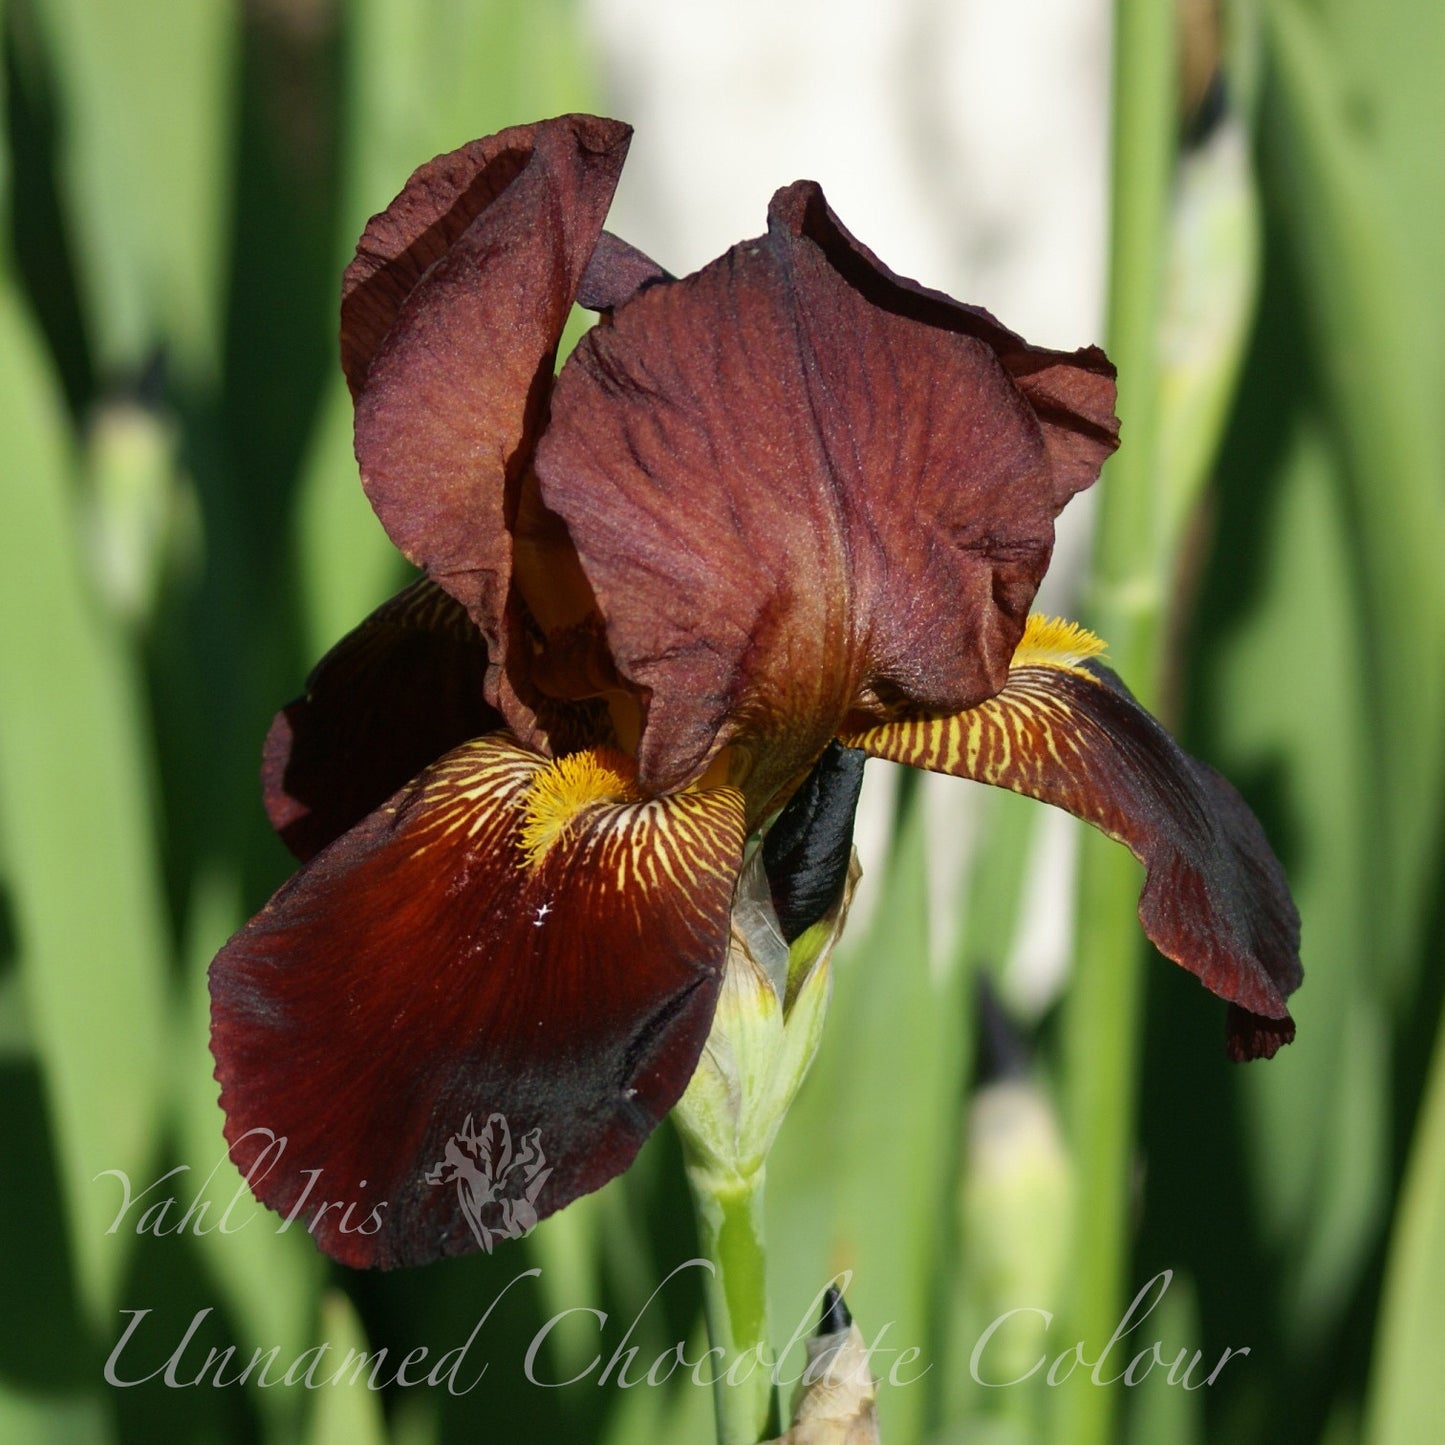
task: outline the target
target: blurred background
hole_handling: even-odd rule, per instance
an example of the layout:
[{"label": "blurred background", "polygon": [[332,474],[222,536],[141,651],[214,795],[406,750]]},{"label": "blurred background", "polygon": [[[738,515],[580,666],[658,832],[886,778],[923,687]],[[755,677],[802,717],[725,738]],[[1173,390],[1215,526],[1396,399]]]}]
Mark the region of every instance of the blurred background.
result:
[{"label": "blurred background", "polygon": [[[1143,947],[1133,917],[1138,868],[1036,804],[872,764],[858,842],[865,868],[821,1056],[775,1149],[769,1180],[770,1284],[779,1350],[838,1270],[881,1377],[914,1347],[880,1400],[885,1441],[1427,1441],[1445,1408],[1445,1050],[1441,1043],[1442,523],[1445,506],[1445,9],[1433,0],[1118,0],[730,0],[0,0],[0,1251],[0,1441],[707,1441],[713,1404],[686,1374],[622,1389],[593,1358],[638,1345],[633,1380],[679,1340],[704,1346],[676,1141],[662,1128],[629,1174],[498,1253],[385,1276],[344,1272],[250,1205],[225,1158],[206,1038],[206,963],[290,871],[260,809],[257,754],[269,719],[325,649],[406,578],[358,488],[335,340],[339,276],[363,224],[429,156],[506,125],[582,108],[638,126],[610,226],[681,274],[759,230],[773,188],[807,175],[883,260],[1055,347],[1106,340],[1120,368],[1125,444],[1094,493],[1069,510],[1043,604],[1098,626],[1124,679],[1252,802],[1288,869],[1305,923],[1298,1041],[1269,1064],[1228,1065],[1221,1005]],[[476,1330],[459,1383],[309,1388],[303,1377],[320,1344],[437,1359]],[[1131,1329],[1093,1369],[1137,1294]],[[528,1345],[564,1309],[529,1368]]]}]

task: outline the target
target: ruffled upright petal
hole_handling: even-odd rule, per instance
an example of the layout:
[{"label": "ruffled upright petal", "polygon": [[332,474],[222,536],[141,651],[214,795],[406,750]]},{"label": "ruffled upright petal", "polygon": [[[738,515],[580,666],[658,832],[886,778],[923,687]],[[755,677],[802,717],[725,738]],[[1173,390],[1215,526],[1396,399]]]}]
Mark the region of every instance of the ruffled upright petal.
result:
[{"label": "ruffled upright petal", "polygon": [[630,127],[591,116],[568,116],[478,140],[419,169],[393,204],[368,225],[344,280],[342,355],[356,404],[356,449],[365,490],[393,542],[469,610],[499,662],[512,555],[508,529],[515,488],[545,409],[556,348],[611,200],[630,137]]},{"label": "ruffled upright petal", "polygon": [[708,1032],[726,955],[730,902],[745,840],[741,797],[728,788],[643,800],[621,755],[582,753],[552,764],[498,734],[458,747],[310,863],[221,952],[211,966],[212,1042],[232,1157],[262,1202],[307,1224],[322,1249],[347,1264],[389,1266],[422,1262],[480,1246],[462,1185],[436,1183],[459,1138],[497,1116],[544,1155],[525,1203],[541,1218],[621,1172],[688,1082]]},{"label": "ruffled upright petal", "polygon": [[460,604],[429,580],[421,579],[384,604],[329,651],[308,676],[305,692],[277,712],[264,744],[262,770],[263,797],[270,822],[294,854],[305,862],[368,815],[417,774],[457,745],[501,727],[501,718],[483,699],[489,664],[484,641]]},{"label": "ruffled upright petal", "polygon": [[974,338],[990,348],[1028,402],[1041,429],[1050,464],[1050,477],[1056,508],[1061,508],[1070,497],[1092,484],[1119,441],[1114,368],[1101,349],[1093,346],[1067,352],[1032,346],[982,308],[964,304],[891,271],[841,224],[814,183],[799,182],[780,193],[773,204],[797,231],[815,242],[849,283],[880,308]]},{"label": "ruffled upright petal", "polygon": [[584,338],[560,375],[536,466],[542,502],[565,522],[593,591],[617,668],[647,702],[639,769],[647,786],[665,790],[688,780],[726,743],[746,737],[775,788],[810,764],[860,697],[879,719],[908,707],[950,712],[977,703],[1000,687],[1052,549],[1054,517],[1069,495],[1090,480],[1112,445],[1112,371],[1095,351],[1070,357],[1034,351],[985,318],[896,281],[845,235],[810,182],[775,196],[768,233],[680,282],[653,281]]},{"label": "ruffled upright petal", "polygon": [[881,758],[998,785],[1061,807],[1127,845],[1147,869],[1138,913],[1146,933],[1162,953],[1197,975],[1208,989],[1230,1002],[1227,1044],[1236,1060],[1271,1056],[1295,1035],[1286,999],[1300,985],[1299,921],[1284,874],[1253,814],[1226,779],[1185,753],[1098,658],[1103,645],[1081,628],[1034,618],[1017,652],[1004,689],[981,705],[951,717],[889,724],[844,736],[845,743]]}]

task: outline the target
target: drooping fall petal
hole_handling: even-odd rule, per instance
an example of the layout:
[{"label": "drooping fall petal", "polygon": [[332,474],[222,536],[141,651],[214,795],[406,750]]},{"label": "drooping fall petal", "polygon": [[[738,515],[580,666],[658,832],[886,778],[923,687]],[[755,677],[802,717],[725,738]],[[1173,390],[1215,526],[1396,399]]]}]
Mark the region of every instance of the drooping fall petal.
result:
[{"label": "drooping fall petal", "polygon": [[356,403],[356,448],[365,490],[393,542],[471,612],[498,661],[510,569],[509,510],[550,386],[556,348],[611,199],[631,135],[629,126],[589,116],[568,116],[504,131],[433,161],[416,173],[392,206],[369,224],[344,281],[343,355]]},{"label": "drooping fall petal", "polygon": [[296,856],[305,862],[368,815],[412,778],[455,746],[502,726],[500,717],[483,701],[488,665],[485,643],[460,604],[427,579],[421,579],[387,602],[333,647],[308,676],[306,692],[277,712],[263,747],[263,798],[272,825]]},{"label": "drooping fall petal", "polygon": [[[1052,548],[1054,516],[1069,496],[1092,478],[1113,443],[1111,371],[1098,353],[1026,353],[1030,364],[1053,374],[1045,409],[1015,379],[1028,373],[1012,334],[914,303],[885,271],[859,274],[861,252],[814,233],[829,214],[815,185],[801,182],[774,197],[767,236],[740,245],[693,277],[649,285],[585,337],[561,372],[536,462],[542,501],[565,521],[596,596],[617,670],[649,699],[639,770],[648,787],[671,788],[695,775],[717,749],[741,735],[766,737],[768,783],[780,787],[815,757],[860,694],[881,719],[903,705],[949,712],[976,703],[1000,687]],[[1068,411],[1075,392],[1088,413]]]},{"label": "drooping fall petal", "polygon": [[1098,658],[1103,644],[1074,625],[1032,618],[1002,692],[976,708],[943,719],[888,724],[845,736],[843,742],[878,757],[1002,786],[1063,808],[1126,844],[1147,869],[1138,912],[1145,931],[1161,952],[1197,975],[1209,990],[1229,1001],[1229,1052],[1238,1059],[1270,1056],[1295,1035],[1285,999],[1300,984],[1299,921],[1282,871],[1254,816],[1225,778],[1185,754]]},{"label": "drooping fall petal", "polygon": [[309,1225],[322,1249],[350,1265],[413,1264],[479,1247],[464,1174],[466,1137],[500,1114],[512,1139],[529,1141],[542,1156],[528,1171],[538,1189],[519,1217],[544,1216],[621,1172],[688,1082],[708,1032],[727,946],[730,900],[744,841],[741,797],[728,788],[641,801],[621,755],[587,753],[550,763],[498,733],[458,747],[311,862],[221,952],[211,967],[212,1041],[232,1157],[264,1203]]}]

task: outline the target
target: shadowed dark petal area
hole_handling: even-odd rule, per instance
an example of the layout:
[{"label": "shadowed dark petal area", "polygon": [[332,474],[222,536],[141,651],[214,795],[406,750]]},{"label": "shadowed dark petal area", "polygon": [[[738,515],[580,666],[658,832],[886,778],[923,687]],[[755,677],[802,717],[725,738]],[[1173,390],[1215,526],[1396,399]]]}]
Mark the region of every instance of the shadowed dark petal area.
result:
[{"label": "shadowed dark petal area", "polygon": [[[623,687],[607,650],[605,625],[565,524],[541,504],[534,475],[523,477],[513,524],[513,590],[508,609],[509,620],[527,632],[526,645],[515,645],[510,652],[513,664],[500,679],[501,688],[513,691],[520,707],[529,707],[546,715],[548,698],[592,698]],[[528,743],[532,741],[512,723],[511,730]],[[542,749],[555,754],[565,750],[553,746]]]},{"label": "shadowed dark petal area", "polygon": [[347,276],[342,345],[356,401],[355,444],[365,490],[393,542],[469,610],[499,662],[504,641],[501,621],[512,557],[507,522],[551,380],[555,350],[612,197],[631,131],[626,125],[589,116],[571,116],[503,132],[422,167],[393,205],[369,225]]},{"label": "shadowed dark petal area", "polygon": [[223,950],[211,966],[212,1042],[232,1157],[264,1204],[308,1223],[322,1250],[352,1266],[415,1264],[479,1247],[456,1154],[460,1138],[501,1114],[513,1140],[529,1140],[545,1159],[546,1178],[518,1217],[545,1216],[622,1171],[690,1078],[711,1024],[727,945],[730,905],[744,840],[741,797],[730,788],[640,802],[618,756],[579,755],[554,765],[496,734],[456,749],[310,863]]},{"label": "shadowed dark petal area", "polygon": [[488,661],[484,641],[460,604],[427,579],[420,579],[385,604],[333,647],[309,675],[306,692],[276,714],[263,749],[262,778],[265,806],[272,825],[297,857],[306,861],[377,808],[398,789],[456,745],[500,727],[501,717],[483,700]]},{"label": "shadowed dark petal area", "polygon": [[951,718],[891,724],[843,737],[844,742],[878,757],[1003,786],[1063,808],[1126,844],[1147,869],[1138,912],[1145,931],[1160,951],[1198,976],[1211,991],[1230,1002],[1227,1045],[1234,1059],[1269,1057],[1295,1034],[1285,999],[1300,985],[1299,921],[1285,877],[1256,819],[1229,783],[1212,769],[1186,755],[1113,674],[1093,657],[1098,640],[1058,624],[1042,624],[1037,645],[1032,624],[1004,690],[980,706]]},{"label": "shadowed dark petal area", "polygon": [[[1113,445],[1097,441],[1087,475],[1054,446],[1038,412],[991,344],[958,325],[954,310],[896,305],[898,286],[861,276],[856,252],[809,235],[809,197],[828,215],[816,187],[803,182],[775,198],[768,235],[740,245],[693,277],[647,286],[581,342],[562,370],[535,463],[543,502],[565,522],[597,599],[618,672],[651,697],[639,751],[641,777],[650,788],[677,787],[730,740],[765,739],[755,753],[768,776],[748,784],[761,797],[809,765],[860,696],[878,719],[910,707],[949,712],[974,704],[1000,687],[1052,548],[1054,516]],[[1101,358],[1033,353],[1113,394]]]},{"label": "shadowed dark petal area", "polygon": [[661,266],[636,247],[607,231],[603,231],[589,261],[578,292],[578,303],[585,308],[600,312],[612,311],[644,287],[661,280],[673,279]]},{"label": "shadowed dark petal area", "polygon": [[834,908],[844,893],[852,854],[853,828],[866,758],[864,753],[843,747],[832,741],[763,837],[763,857],[772,901],[784,940],[790,944]]}]

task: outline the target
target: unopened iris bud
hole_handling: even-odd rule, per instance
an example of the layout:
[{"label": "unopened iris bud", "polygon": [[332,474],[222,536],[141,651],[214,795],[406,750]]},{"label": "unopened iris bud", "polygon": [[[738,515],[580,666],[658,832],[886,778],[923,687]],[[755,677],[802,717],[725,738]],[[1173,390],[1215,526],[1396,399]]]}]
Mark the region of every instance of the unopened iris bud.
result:
[{"label": "unopened iris bud", "polygon": [[866,754],[831,741],[763,839],[762,852],[770,896],[784,937],[790,946],[831,912],[845,888],[852,854],[852,837]]},{"label": "unopened iris bud", "polygon": [[[1066,1283],[1074,1178],[1072,1165],[1051,1100],[1030,1074],[1026,1052],[990,992],[980,996],[980,1012],[987,1026],[984,1050],[991,1072],[976,1091],[969,1110],[966,1177],[961,1200],[967,1255],[974,1278],[974,1292],[988,1319],[1019,1306],[1055,1309]],[[1000,1378],[1012,1378],[1026,1370],[1037,1353],[1037,1339],[1004,1331],[990,1345],[990,1366]]]},{"label": "unopened iris bud", "polygon": [[798,1383],[794,1398],[791,1428],[770,1445],[879,1445],[879,1431],[876,1407],[876,1382],[870,1373],[868,1346],[836,1291],[830,1291],[819,1331],[806,1343],[808,1365]]},{"label": "unopened iris bud", "polygon": [[971,1250],[987,1277],[982,1281],[990,1297],[1004,1304],[1057,1299],[1067,1257],[1066,1227],[1073,1190],[1072,1169],[1050,1101],[1035,1082],[1006,1080],[986,1085],[975,1097],[970,1110],[968,1152],[969,1172],[964,1201]]},{"label": "unopened iris bud", "polygon": [[852,847],[852,831],[863,767],[863,755],[834,743],[827,748],[749,858],[734,894],[729,953],[720,997],[710,1036],[696,1071],[674,1115],[690,1156],[690,1167],[742,1178],[758,1172],[817,1051],[831,986],[830,956],[842,929],[859,871]]},{"label": "unopened iris bud", "polygon": [[673,1113],[693,1167],[742,1178],[760,1171],[782,1122],[816,1054],[831,989],[831,955],[842,930],[859,871],[853,859],[835,905],[788,946],[772,903],[761,849],[745,868],[736,893],[728,960],[713,1025],[695,1074]]},{"label": "unopened iris bud", "polygon": [[143,625],[151,618],[168,569],[192,559],[199,546],[199,520],[188,482],[177,470],[175,427],[144,405],[127,401],[105,404],[92,424],[87,460],[86,525],[94,576],[111,611],[129,625]]}]

